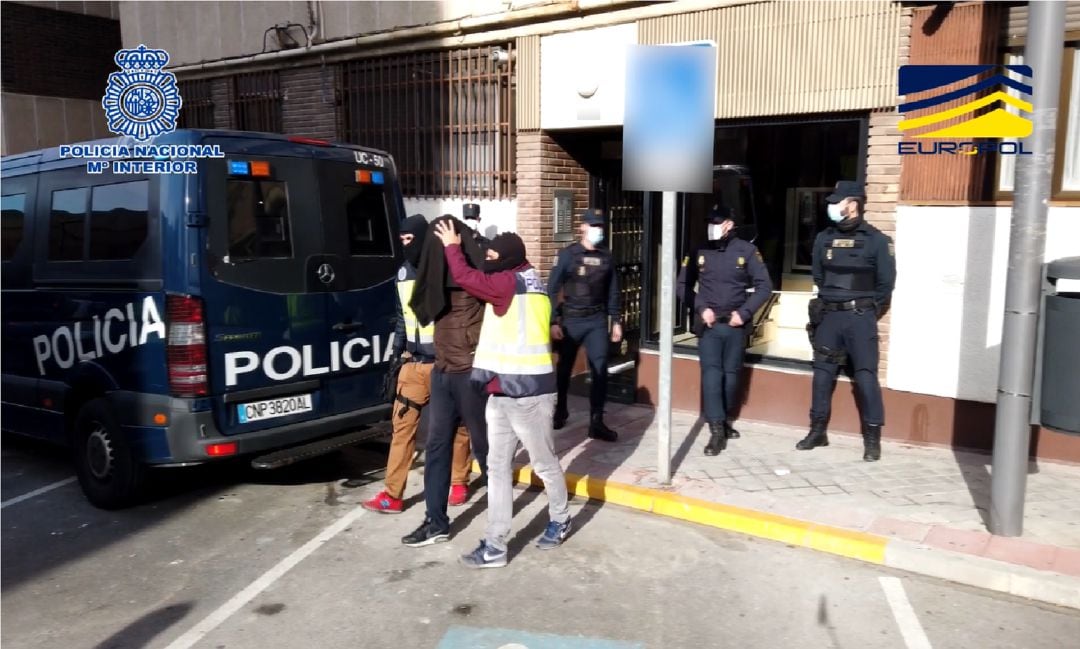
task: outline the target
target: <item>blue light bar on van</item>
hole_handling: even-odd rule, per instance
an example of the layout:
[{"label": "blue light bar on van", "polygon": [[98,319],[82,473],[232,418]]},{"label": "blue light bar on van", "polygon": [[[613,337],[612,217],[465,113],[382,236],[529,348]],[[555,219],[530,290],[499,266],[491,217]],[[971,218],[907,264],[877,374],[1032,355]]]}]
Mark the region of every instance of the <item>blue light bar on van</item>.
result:
[{"label": "blue light bar on van", "polygon": [[228,162],[229,175],[249,175],[249,163],[246,161],[238,161],[232,160]]},{"label": "blue light bar on van", "polygon": [[384,183],[384,177],[383,172],[371,172],[371,182],[374,184],[380,184],[380,185]]}]

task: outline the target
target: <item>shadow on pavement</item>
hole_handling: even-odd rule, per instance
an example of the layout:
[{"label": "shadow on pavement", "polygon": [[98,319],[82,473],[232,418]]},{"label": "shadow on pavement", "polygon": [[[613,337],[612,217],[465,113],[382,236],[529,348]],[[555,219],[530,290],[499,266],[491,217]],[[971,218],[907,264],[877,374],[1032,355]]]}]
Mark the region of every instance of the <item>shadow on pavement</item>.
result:
[{"label": "shadow on pavement", "polygon": [[195,605],[191,602],[184,602],[158,609],[144,615],[97,645],[94,649],[141,649],[149,645],[154,638],[186,617]]}]

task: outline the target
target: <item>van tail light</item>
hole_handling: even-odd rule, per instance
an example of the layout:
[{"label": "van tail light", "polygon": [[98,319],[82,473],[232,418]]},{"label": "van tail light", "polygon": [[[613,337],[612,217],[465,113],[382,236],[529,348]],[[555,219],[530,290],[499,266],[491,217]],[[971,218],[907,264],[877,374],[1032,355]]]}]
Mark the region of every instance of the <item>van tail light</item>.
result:
[{"label": "van tail light", "polygon": [[168,295],[167,300],[167,321],[168,325],[167,350],[169,384],[171,395],[178,397],[198,397],[208,395],[207,351],[203,302],[198,298],[188,296]]}]

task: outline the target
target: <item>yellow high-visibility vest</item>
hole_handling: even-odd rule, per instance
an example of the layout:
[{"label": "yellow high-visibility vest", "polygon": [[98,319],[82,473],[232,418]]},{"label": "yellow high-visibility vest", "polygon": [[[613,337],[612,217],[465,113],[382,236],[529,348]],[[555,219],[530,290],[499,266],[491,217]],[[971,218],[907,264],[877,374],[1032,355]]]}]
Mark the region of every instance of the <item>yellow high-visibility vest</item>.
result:
[{"label": "yellow high-visibility vest", "polygon": [[405,348],[411,354],[434,358],[435,354],[434,339],[434,323],[430,323],[426,326],[420,326],[415,313],[409,304],[416,283],[416,271],[410,264],[406,263],[399,269],[397,285],[398,296],[401,306],[406,336]]},{"label": "yellow high-visibility vest", "polygon": [[497,316],[491,304],[487,305],[473,364],[473,378],[486,383],[497,376],[501,392],[511,397],[528,397],[556,392],[556,380],[550,343],[551,305],[544,284],[535,268],[516,273],[517,291],[505,315]]}]

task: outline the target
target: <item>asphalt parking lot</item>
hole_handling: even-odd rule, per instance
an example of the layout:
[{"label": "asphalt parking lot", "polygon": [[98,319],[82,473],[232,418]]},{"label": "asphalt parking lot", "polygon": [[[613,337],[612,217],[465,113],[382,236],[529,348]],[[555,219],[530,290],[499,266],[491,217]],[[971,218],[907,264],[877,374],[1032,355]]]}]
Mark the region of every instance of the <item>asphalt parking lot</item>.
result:
[{"label": "asphalt parking lot", "polygon": [[[510,565],[502,570],[466,571],[455,559],[476,545],[485,524],[483,493],[455,511],[452,542],[421,549],[404,548],[398,540],[422,519],[419,472],[411,475],[406,513],[385,517],[359,509],[358,503],[378,490],[385,447],[373,443],[273,472],[254,472],[241,463],[163,473],[150,503],[112,513],[95,509],[84,500],[63,455],[47,447],[5,438],[2,461],[2,644],[17,648],[268,647],[566,648],[619,649],[634,647],[1008,647],[1071,647],[1080,635],[1080,614],[800,549],[594,503],[573,502],[576,531],[563,547],[547,553],[531,546],[547,521],[544,494],[519,490]],[[342,488],[342,480],[361,477],[370,482],[355,489]]]}]

